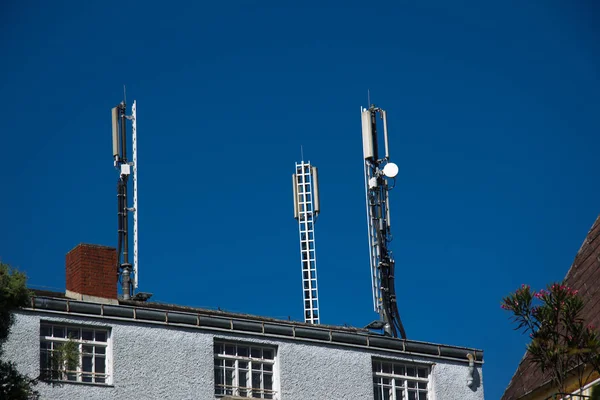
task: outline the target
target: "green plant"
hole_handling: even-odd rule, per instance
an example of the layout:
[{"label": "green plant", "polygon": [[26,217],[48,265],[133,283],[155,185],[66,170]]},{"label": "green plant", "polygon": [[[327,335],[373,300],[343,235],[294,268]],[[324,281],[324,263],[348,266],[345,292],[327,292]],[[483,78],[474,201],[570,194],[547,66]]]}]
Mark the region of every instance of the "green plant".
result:
[{"label": "green plant", "polygon": [[80,365],[79,360],[79,352],[78,343],[69,338],[67,342],[56,345],[55,349],[51,352],[51,370],[49,378],[53,380],[75,380],[73,379],[68,379],[74,377],[74,371],[76,371]]},{"label": "green plant", "polygon": [[34,399],[40,396],[33,388],[37,381],[19,373],[14,363],[2,360],[3,351],[2,347],[8,338],[10,329],[14,322],[14,316],[13,311],[28,304],[30,297],[30,293],[26,286],[26,276],[22,273],[12,268],[6,264],[0,263],[0,398],[14,399],[15,400]]},{"label": "green plant", "polygon": [[548,373],[556,388],[562,393],[566,392],[569,377],[576,375],[580,388],[587,383],[594,371],[600,373],[600,339],[596,329],[592,324],[587,325],[581,316],[584,303],[578,292],[562,284],[555,283],[537,292],[531,290],[528,285],[523,285],[518,290],[504,298],[501,305],[503,309],[512,313],[511,319],[517,325],[515,329],[529,334],[531,341],[526,347],[532,362],[538,366],[543,373]]}]

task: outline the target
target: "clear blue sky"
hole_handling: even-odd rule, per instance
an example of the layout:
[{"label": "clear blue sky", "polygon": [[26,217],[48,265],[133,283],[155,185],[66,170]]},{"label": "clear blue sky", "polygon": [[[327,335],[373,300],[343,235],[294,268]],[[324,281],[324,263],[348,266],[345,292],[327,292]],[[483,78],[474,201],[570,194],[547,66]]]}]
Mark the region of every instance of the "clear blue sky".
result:
[{"label": "clear blue sky", "polygon": [[322,323],[363,326],[377,317],[372,311],[367,245],[359,107],[367,105],[367,88],[376,104],[388,110],[392,159],[401,166],[397,187],[392,194],[392,214],[400,313],[410,339],[476,347],[485,349],[484,383],[487,399],[499,398],[524,352],[525,339],[514,332],[498,301],[523,282],[538,287],[563,277],[600,209],[598,170],[600,83],[599,5],[591,1],[506,1],[316,2],[28,2],[4,1],[0,7],[0,133],[1,137],[0,258],[26,271],[33,286],[64,290],[64,254],[80,242],[116,245],[116,172],[111,165],[110,108],[122,100],[122,84],[127,84],[128,100],[138,100],[141,290],[154,293],[152,300],[302,320],[301,278],[297,226],[292,214],[291,175],[303,144],[305,157],[320,168],[322,211],[316,230]]}]

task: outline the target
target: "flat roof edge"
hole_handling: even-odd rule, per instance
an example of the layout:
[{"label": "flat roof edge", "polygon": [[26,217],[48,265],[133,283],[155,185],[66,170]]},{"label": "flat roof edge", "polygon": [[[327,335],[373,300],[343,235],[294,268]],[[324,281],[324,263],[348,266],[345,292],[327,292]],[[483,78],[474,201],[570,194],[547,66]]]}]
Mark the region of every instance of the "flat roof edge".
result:
[{"label": "flat roof edge", "polygon": [[393,338],[375,334],[365,330],[332,326],[316,325],[258,317],[249,315],[238,315],[199,309],[185,311],[160,309],[138,305],[121,305],[103,304],[56,297],[34,296],[31,300],[31,306],[24,310],[36,312],[46,312],[78,316],[156,324],[198,328],[205,330],[272,337],[367,349],[375,351],[388,351],[394,353],[457,361],[468,363],[467,353],[474,354],[476,363],[483,364],[483,350],[466,347],[438,344],[426,342]]}]

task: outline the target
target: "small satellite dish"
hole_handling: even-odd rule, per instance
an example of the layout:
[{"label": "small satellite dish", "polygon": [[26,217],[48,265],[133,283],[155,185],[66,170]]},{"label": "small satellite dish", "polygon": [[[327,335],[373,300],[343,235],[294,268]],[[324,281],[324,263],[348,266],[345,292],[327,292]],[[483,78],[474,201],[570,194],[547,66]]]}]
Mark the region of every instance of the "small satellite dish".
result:
[{"label": "small satellite dish", "polygon": [[389,178],[393,178],[397,176],[399,169],[397,165],[393,163],[389,162],[384,166],[383,171],[384,175]]}]

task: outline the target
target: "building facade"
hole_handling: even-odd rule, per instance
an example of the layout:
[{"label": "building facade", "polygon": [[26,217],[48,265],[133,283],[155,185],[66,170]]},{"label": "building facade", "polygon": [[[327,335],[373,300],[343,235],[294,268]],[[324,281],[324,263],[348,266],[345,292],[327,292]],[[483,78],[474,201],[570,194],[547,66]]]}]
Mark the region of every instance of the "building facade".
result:
[{"label": "building facade", "polygon": [[[212,399],[263,398],[284,400],[325,399],[483,400],[482,372],[483,354],[481,350],[384,337],[362,329],[317,325],[146,302],[118,300],[108,284],[106,292],[82,278],[93,274],[86,269],[114,271],[113,249],[81,244],[67,255],[67,294],[37,291],[29,307],[18,311],[5,350],[5,356],[16,363],[19,370],[31,377],[40,376],[51,383],[41,383],[36,387],[43,399]],[[56,356],[67,343],[74,347],[78,363],[70,367]],[[99,274],[97,279],[117,279],[110,274]]]}]

